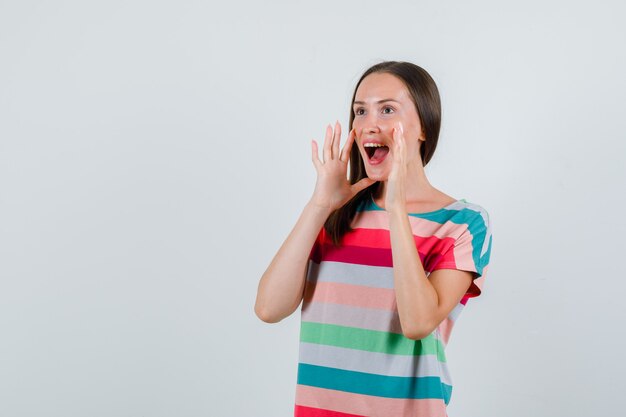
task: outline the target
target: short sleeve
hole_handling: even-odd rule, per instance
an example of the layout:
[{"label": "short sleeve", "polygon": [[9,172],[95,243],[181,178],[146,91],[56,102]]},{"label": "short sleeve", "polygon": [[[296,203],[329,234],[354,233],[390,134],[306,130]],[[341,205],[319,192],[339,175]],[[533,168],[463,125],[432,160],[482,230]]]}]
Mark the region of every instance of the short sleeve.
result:
[{"label": "short sleeve", "polygon": [[432,270],[431,272],[438,269],[454,269],[468,271],[473,273],[473,281],[466,295],[469,297],[475,297],[481,294],[485,276],[489,265],[492,241],[491,226],[488,213],[484,209],[480,208],[479,210],[468,210],[468,214],[464,222],[458,225],[464,229],[456,239],[453,245],[442,255],[441,260]]}]

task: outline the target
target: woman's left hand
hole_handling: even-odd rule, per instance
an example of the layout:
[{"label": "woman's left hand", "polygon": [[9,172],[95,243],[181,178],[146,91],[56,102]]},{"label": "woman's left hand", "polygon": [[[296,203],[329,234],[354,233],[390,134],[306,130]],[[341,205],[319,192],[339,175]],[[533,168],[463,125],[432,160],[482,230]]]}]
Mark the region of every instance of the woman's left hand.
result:
[{"label": "woman's left hand", "polygon": [[388,178],[385,202],[386,211],[390,212],[395,211],[406,212],[406,194],[407,158],[406,140],[403,134],[403,128],[399,121],[393,130],[393,148],[391,152],[393,158],[391,171]]}]

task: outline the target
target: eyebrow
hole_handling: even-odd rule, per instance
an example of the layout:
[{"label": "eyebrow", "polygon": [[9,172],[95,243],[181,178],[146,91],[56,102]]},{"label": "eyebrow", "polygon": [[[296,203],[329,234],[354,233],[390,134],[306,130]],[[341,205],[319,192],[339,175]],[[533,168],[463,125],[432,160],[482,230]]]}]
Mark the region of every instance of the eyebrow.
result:
[{"label": "eyebrow", "polygon": [[[397,102],[395,103],[402,104],[396,100],[388,98],[389,99],[383,99],[376,102],[378,104],[390,101]],[[361,101],[355,101],[354,100],[353,105],[360,104],[366,104],[365,102]]]}]

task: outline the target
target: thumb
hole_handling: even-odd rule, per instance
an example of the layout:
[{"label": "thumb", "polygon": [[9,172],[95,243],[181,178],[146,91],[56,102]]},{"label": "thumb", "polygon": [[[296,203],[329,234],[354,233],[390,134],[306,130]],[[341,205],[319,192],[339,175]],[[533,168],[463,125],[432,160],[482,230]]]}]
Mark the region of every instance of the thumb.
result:
[{"label": "thumb", "polygon": [[369,178],[370,177],[365,177],[358,182],[352,185],[351,188],[353,195],[370,186],[376,182],[377,181]]}]

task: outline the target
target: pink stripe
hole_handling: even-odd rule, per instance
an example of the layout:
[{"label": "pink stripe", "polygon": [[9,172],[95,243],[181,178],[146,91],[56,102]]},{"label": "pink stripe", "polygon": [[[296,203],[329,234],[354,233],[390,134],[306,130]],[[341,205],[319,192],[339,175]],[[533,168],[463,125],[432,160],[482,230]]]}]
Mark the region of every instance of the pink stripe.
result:
[{"label": "pink stripe", "polygon": [[452,329],[454,325],[454,321],[448,317],[442,321],[439,325],[438,327],[440,332],[442,341],[443,341],[444,345],[447,345]]},{"label": "pink stripe", "polygon": [[[442,239],[448,236],[460,236],[467,228],[466,224],[463,225],[448,221],[443,224],[429,219],[412,216],[408,216],[410,225],[414,235],[425,236],[433,236]],[[355,216],[354,221],[350,227],[354,227],[373,229],[384,229],[389,230],[389,218],[387,212],[373,211],[375,212],[367,212],[367,216]]]},{"label": "pink stripe", "polygon": [[296,389],[296,405],[318,408],[352,414],[382,417],[406,417],[413,416],[446,417],[446,407],[444,401],[440,399],[410,399],[388,398],[357,394],[297,384]]},{"label": "pink stripe", "polygon": [[314,283],[309,280],[306,284],[303,303],[315,302],[324,303],[330,303],[355,306],[358,307],[379,309],[397,311],[397,307],[395,293],[395,289],[377,288],[338,283],[326,282],[320,282]]}]

